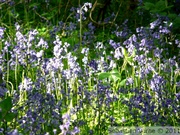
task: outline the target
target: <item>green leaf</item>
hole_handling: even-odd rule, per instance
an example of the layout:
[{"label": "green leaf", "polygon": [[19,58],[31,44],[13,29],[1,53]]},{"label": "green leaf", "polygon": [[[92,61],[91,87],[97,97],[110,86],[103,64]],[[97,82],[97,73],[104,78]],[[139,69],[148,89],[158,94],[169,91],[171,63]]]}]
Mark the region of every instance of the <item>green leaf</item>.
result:
[{"label": "green leaf", "polygon": [[2,117],[2,112],[0,112],[0,122],[2,120],[3,116]]},{"label": "green leaf", "polygon": [[154,4],[149,2],[145,2],[144,4],[144,8],[147,10],[150,10],[154,8],[156,6]]},{"label": "green leaf", "polygon": [[113,69],[110,73],[112,74],[110,75],[114,75],[118,77],[120,76],[120,75],[119,71],[117,69]]},{"label": "green leaf", "polygon": [[103,82],[103,84],[102,82],[103,86],[109,86],[109,82]]},{"label": "green leaf", "polygon": [[7,122],[11,122],[16,116],[16,114],[14,113],[10,113],[6,114],[6,116],[4,118]]},{"label": "green leaf", "polygon": [[89,86],[88,89],[89,90],[93,90],[95,88],[93,86]]},{"label": "green leaf", "polygon": [[126,59],[128,63],[132,66],[133,64],[133,58],[131,57],[127,57]]},{"label": "green leaf", "polygon": [[29,8],[33,8],[39,6],[40,3],[32,3],[34,4],[30,4],[29,7]]},{"label": "green leaf", "polygon": [[112,78],[113,77],[117,77],[115,78],[121,79],[121,77],[120,73],[111,73]]},{"label": "green leaf", "polygon": [[0,109],[1,107],[2,111],[6,111],[7,112],[11,110],[12,106],[12,102],[11,97],[7,97],[7,98],[0,102]]},{"label": "green leaf", "polygon": [[164,1],[161,0],[159,1],[155,4],[155,9],[159,9],[157,10],[162,11],[166,9],[166,6]]},{"label": "green leaf", "polygon": [[169,10],[175,6],[171,5],[169,5],[171,6],[168,6],[165,8]]},{"label": "green leaf", "polygon": [[180,17],[178,16],[174,19],[173,24],[175,25],[179,25],[180,23]]},{"label": "green leaf", "polygon": [[171,14],[173,13],[169,14],[168,13],[168,18],[173,19],[175,19],[177,16],[177,14]]},{"label": "green leaf", "polygon": [[136,55],[136,49],[134,49],[130,57],[133,57],[133,59]]},{"label": "green leaf", "polygon": [[99,80],[102,80],[107,78],[111,76],[111,74],[106,72],[102,73],[100,73],[99,76]]},{"label": "green leaf", "polygon": [[157,13],[161,12],[157,9],[155,8],[149,11],[152,13]]},{"label": "green leaf", "polygon": [[126,84],[126,80],[128,79],[123,79],[119,84],[119,86],[124,86]]},{"label": "green leaf", "polygon": [[125,48],[121,47],[123,55],[126,57],[124,58],[128,57],[128,54]]},{"label": "green leaf", "polygon": [[121,79],[121,75],[117,69],[114,69],[110,72],[111,76],[111,80],[116,81],[119,79]]}]

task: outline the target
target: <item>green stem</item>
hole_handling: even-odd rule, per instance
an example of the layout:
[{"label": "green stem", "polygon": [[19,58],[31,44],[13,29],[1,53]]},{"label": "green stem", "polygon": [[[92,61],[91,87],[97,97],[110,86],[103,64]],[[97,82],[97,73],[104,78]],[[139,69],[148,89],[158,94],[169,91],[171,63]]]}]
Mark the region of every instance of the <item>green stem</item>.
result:
[{"label": "green stem", "polygon": [[16,86],[16,90],[18,90],[18,82],[17,79],[18,81],[17,76],[18,72],[17,74],[18,70],[18,58],[16,54],[16,56],[15,69],[15,80]]},{"label": "green stem", "polygon": [[82,9],[84,6],[81,8],[80,9],[80,48],[82,48],[82,15],[81,12],[82,14]]}]

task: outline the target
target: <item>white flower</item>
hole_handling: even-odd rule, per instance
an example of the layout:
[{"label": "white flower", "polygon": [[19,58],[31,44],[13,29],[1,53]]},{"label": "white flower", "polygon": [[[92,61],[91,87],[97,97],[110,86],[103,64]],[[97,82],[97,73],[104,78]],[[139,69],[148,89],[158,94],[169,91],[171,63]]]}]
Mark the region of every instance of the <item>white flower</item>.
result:
[{"label": "white flower", "polygon": [[85,56],[82,60],[83,63],[86,64],[88,63],[88,58],[86,57]]},{"label": "white flower", "polygon": [[118,59],[119,61],[120,57],[123,57],[123,55],[120,51],[120,47],[118,47],[115,51],[114,58]]},{"label": "white flower", "polygon": [[[92,8],[92,4],[91,3],[86,3],[82,6],[82,10],[84,10],[86,12],[88,11],[88,8]],[[77,10],[77,13],[80,13],[80,11]],[[82,11],[81,12],[82,12]],[[82,13],[81,13],[82,14]]]},{"label": "white flower", "polygon": [[97,44],[96,48],[100,49],[99,50],[104,48],[103,43],[101,42],[97,42]]},{"label": "white flower", "polygon": [[92,8],[92,3],[86,3],[83,5],[88,6],[90,7],[88,8]]},{"label": "white flower", "polygon": [[88,8],[86,6],[83,8],[86,13],[88,10]]},{"label": "white flower", "polygon": [[80,12],[79,8],[77,11],[78,15]]},{"label": "white flower", "polygon": [[112,61],[111,59],[110,64],[110,68],[116,68],[116,64],[113,59]]},{"label": "white flower", "polygon": [[38,52],[37,52],[36,56],[39,58],[42,57],[43,53],[43,50],[42,50]]},{"label": "white flower", "polygon": [[43,47],[47,48],[47,43],[48,42],[44,41],[41,37],[40,40],[37,45],[36,47]]},{"label": "white flower", "polygon": [[81,52],[81,53],[86,55],[87,57],[89,50],[89,48],[83,48]]}]

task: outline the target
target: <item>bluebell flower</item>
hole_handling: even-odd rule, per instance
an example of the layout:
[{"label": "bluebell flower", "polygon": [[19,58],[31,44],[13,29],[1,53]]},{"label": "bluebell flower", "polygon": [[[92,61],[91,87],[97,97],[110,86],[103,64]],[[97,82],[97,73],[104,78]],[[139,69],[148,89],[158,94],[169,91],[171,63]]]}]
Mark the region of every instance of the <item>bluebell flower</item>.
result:
[{"label": "bluebell flower", "polygon": [[72,131],[71,132],[72,135],[78,134],[80,131],[81,130],[77,127],[74,127],[74,130]]},{"label": "bluebell flower", "polygon": [[20,90],[31,91],[33,90],[33,83],[30,78],[25,77],[22,82],[19,86],[19,88]]},{"label": "bluebell flower", "polygon": [[6,2],[6,0],[2,0],[0,1],[1,3]]},{"label": "bluebell flower", "polygon": [[42,58],[44,52],[43,51],[42,49],[41,51],[37,52],[36,55],[37,58]]},{"label": "bluebell flower", "polygon": [[86,56],[88,56],[89,50],[89,48],[82,48],[82,49],[81,53],[85,55]]},{"label": "bluebell flower", "polygon": [[143,66],[146,64],[146,59],[147,59],[145,55],[141,54],[142,55],[136,55],[134,59],[135,60],[138,62],[138,65]]},{"label": "bluebell flower", "polygon": [[163,77],[162,77],[159,75],[155,74],[154,76],[153,74],[153,77],[150,81],[150,88],[155,91],[159,91],[158,92],[164,88],[166,83],[166,82]]},{"label": "bluebell flower", "polygon": [[67,30],[68,31],[72,31],[76,29],[76,24],[71,22],[70,21],[69,26]]},{"label": "bluebell flower", "polygon": [[86,55],[82,60],[82,61],[84,64],[84,66],[86,66],[88,62],[88,57]]},{"label": "bluebell flower", "polygon": [[95,60],[91,60],[91,63],[90,61],[89,66],[93,68],[95,70],[97,70],[98,65],[96,61]]},{"label": "bluebell flower", "polygon": [[128,78],[126,82],[126,85],[132,85],[134,82],[133,78]]},{"label": "bluebell flower", "polygon": [[160,39],[160,33],[158,32],[153,32],[152,37],[157,38],[155,39]]},{"label": "bluebell flower", "polygon": [[88,29],[91,31],[94,31],[95,29],[95,27],[91,21],[88,25]]},{"label": "bluebell flower", "polygon": [[10,135],[20,135],[17,129],[14,129],[13,131],[8,134]]},{"label": "bluebell flower", "polygon": [[164,27],[160,28],[159,32],[165,34],[171,33],[170,32],[170,31],[167,27]]},{"label": "bluebell flower", "polygon": [[5,41],[4,45],[5,43],[5,45],[2,52],[3,52],[6,53],[4,52],[8,53],[9,52],[9,48],[11,45],[11,43],[7,41]]},{"label": "bluebell flower", "polygon": [[0,39],[3,39],[4,37],[4,32],[6,29],[7,28],[0,27]]},{"label": "bluebell flower", "polygon": [[150,29],[154,29],[161,24],[161,20],[158,18],[158,19],[151,23],[150,24]]},{"label": "bluebell flower", "polygon": [[137,29],[136,27],[136,32],[139,33],[141,33],[143,31],[143,27],[138,27]]},{"label": "bluebell flower", "polygon": [[163,50],[158,48],[157,47],[154,51],[154,56],[158,58],[162,58],[162,55],[161,54]]},{"label": "bluebell flower", "polygon": [[178,82],[176,82],[176,86],[179,87],[180,87],[180,81]]},{"label": "bluebell flower", "polygon": [[115,41],[111,40],[109,40],[109,44],[115,49],[119,48],[120,47],[120,43],[116,43]]},{"label": "bluebell flower", "polygon": [[116,48],[116,49],[114,53],[114,59],[115,57],[118,61],[120,58],[123,58],[123,56],[122,52],[121,47],[120,47]]},{"label": "bluebell flower", "polygon": [[7,89],[5,87],[1,87],[0,85],[0,97],[4,97],[7,92]]},{"label": "bluebell flower", "polygon": [[41,37],[38,43],[35,47],[38,48],[48,49],[48,43],[42,38]]},{"label": "bluebell flower", "polygon": [[20,43],[22,42],[26,42],[27,40],[24,36],[20,31],[17,31],[16,34],[16,41]]},{"label": "bluebell flower", "polygon": [[28,42],[32,43],[31,42],[35,39],[35,37],[38,33],[38,31],[36,29],[32,31],[29,31],[28,36]]},{"label": "bluebell flower", "polygon": [[0,70],[0,97],[4,97],[7,91],[5,82],[3,80],[3,73],[1,69]]},{"label": "bluebell flower", "polygon": [[74,135],[79,133],[80,132],[79,128],[75,126],[73,130],[72,130],[70,126],[71,126],[71,119],[69,114],[67,113],[62,116],[63,122],[63,124],[59,126],[60,130],[61,130],[61,134],[70,134]]}]

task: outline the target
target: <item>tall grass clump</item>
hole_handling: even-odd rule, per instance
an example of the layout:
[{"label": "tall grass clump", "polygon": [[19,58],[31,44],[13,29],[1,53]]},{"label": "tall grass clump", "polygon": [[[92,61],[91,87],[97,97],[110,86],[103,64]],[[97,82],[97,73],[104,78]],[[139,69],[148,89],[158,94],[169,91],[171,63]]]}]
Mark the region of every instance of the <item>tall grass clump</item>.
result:
[{"label": "tall grass clump", "polygon": [[[155,20],[145,27],[143,26],[135,28],[134,32],[127,25],[128,20],[126,20],[120,25],[114,24],[116,27],[106,34],[106,26],[101,30],[97,29],[92,22],[87,21],[86,16],[91,7],[91,3],[85,3],[82,7],[71,9],[74,22],[61,21],[55,25],[51,25],[38,28],[29,28],[30,24],[26,27],[17,22],[10,27],[4,25],[0,26],[0,109],[0,134],[19,134],[26,135],[30,134],[34,135],[47,134],[53,135],[78,134],[109,134],[108,129],[115,126],[178,126],[180,123],[180,69],[179,65],[180,55],[180,51],[172,51],[171,48],[176,45],[179,50],[180,39],[175,39],[172,31],[173,27],[173,23],[166,17],[157,15]],[[29,20],[28,15],[23,18]],[[102,37],[100,30],[105,34]],[[23,11],[27,14],[29,12]]]}]

